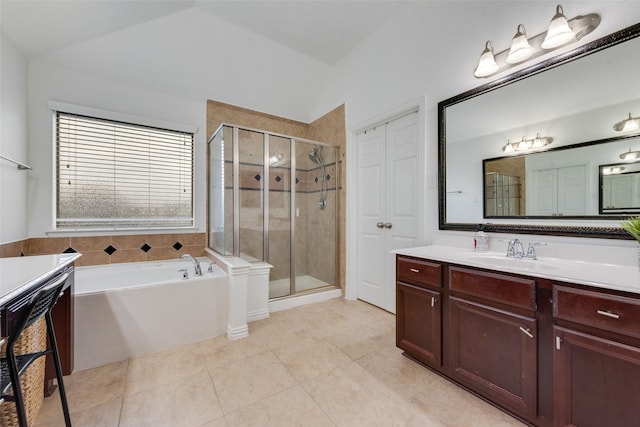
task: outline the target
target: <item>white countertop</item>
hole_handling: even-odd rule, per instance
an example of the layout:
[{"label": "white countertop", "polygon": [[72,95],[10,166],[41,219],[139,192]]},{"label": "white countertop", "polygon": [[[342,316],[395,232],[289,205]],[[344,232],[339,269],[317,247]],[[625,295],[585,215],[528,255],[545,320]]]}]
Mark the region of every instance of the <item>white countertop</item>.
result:
[{"label": "white countertop", "polygon": [[588,262],[577,260],[544,257],[537,260],[506,258],[505,253],[493,252],[477,252],[463,248],[448,246],[434,245],[393,250],[392,253],[427,259],[499,271],[580,284],[640,294],[640,272],[638,266],[631,266]]},{"label": "white countertop", "polygon": [[82,255],[78,253],[73,253],[69,254],[63,254],[0,258],[0,307],[8,301],[21,293],[26,291],[32,286],[36,285],[56,271],[70,264]]}]

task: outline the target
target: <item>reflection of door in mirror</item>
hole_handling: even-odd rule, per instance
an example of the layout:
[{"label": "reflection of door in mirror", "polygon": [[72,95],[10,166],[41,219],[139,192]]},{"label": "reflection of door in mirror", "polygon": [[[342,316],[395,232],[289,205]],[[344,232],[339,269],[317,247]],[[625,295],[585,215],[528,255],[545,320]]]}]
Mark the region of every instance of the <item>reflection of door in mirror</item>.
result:
[{"label": "reflection of door in mirror", "polygon": [[535,216],[569,216],[584,215],[586,211],[586,165],[572,166],[529,171],[529,182],[528,191],[531,196],[527,199],[526,215]]},{"label": "reflection of door in mirror", "polygon": [[601,183],[600,200],[600,214],[613,213],[619,214],[622,213],[635,214],[640,213],[640,162],[632,163],[601,165],[599,166]]}]

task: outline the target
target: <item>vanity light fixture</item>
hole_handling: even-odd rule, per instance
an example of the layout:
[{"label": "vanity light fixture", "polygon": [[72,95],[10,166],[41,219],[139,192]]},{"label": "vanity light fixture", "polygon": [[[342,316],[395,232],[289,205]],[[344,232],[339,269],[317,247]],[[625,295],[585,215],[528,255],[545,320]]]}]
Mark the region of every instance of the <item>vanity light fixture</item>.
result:
[{"label": "vanity light fixture", "polygon": [[493,51],[493,46],[491,41],[487,41],[484,50],[481,55],[478,65],[474,71],[474,75],[479,78],[489,76],[493,74],[498,70],[498,66],[496,63]]},{"label": "vanity light fixture", "polygon": [[507,153],[528,151],[529,150],[537,150],[546,146],[553,142],[553,137],[544,137],[540,136],[540,133],[537,133],[536,137],[531,139],[527,139],[523,136],[521,140],[516,142],[511,142],[509,139],[507,143],[503,148],[503,152]]},{"label": "vanity light fixture", "polygon": [[520,24],[517,28],[517,31],[512,40],[510,49],[506,59],[507,64],[516,64],[523,61],[527,59],[534,53],[534,49],[529,43],[526,36],[526,31],[524,25]]},{"label": "vanity light fixture", "polygon": [[610,175],[619,174],[626,169],[624,168],[626,167],[613,166],[615,167],[604,167],[602,171],[603,175]]},{"label": "vanity light fixture", "polygon": [[594,13],[585,15],[580,15],[567,21],[561,5],[557,5],[556,12],[551,21],[546,32],[527,38],[524,25],[518,25],[516,33],[511,42],[510,48],[494,54],[492,42],[487,40],[474,74],[475,78],[483,78],[488,77],[498,72],[506,70],[523,62],[548,53],[553,50],[577,41],[594,30],[599,25],[601,20],[600,15]]},{"label": "vanity light fixture", "polygon": [[639,159],[640,157],[640,151],[637,150],[632,152],[630,148],[629,151],[621,154],[619,157],[623,160],[632,160]]},{"label": "vanity light fixture", "polygon": [[613,127],[615,131],[620,131],[625,132],[632,131],[636,131],[640,129],[640,117],[633,118],[630,112],[628,118],[617,123]]},{"label": "vanity light fixture", "polygon": [[556,12],[549,25],[549,28],[544,40],[540,46],[544,49],[554,49],[576,40],[576,33],[571,29],[567,20],[563,13],[563,9],[561,5],[557,5]]}]

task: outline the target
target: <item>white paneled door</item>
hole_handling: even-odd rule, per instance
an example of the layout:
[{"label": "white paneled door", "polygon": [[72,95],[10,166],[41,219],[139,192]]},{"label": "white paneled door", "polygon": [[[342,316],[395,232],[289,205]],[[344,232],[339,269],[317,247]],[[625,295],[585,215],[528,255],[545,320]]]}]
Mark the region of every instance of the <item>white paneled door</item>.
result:
[{"label": "white paneled door", "polygon": [[413,112],[404,116],[361,133],[357,135],[358,201],[358,251],[357,286],[358,298],[395,314],[395,256],[389,251],[418,245],[419,227],[420,176],[419,159],[419,133],[418,112]]}]

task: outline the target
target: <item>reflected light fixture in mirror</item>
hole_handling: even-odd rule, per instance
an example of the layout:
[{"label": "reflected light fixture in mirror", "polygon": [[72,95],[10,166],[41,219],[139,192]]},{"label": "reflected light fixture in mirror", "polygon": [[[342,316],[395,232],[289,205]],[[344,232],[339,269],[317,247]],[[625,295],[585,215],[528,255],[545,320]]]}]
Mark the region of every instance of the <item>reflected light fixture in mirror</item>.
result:
[{"label": "reflected light fixture in mirror", "polygon": [[568,22],[563,13],[563,9],[561,5],[558,5],[556,9],[556,13],[550,22],[548,30],[544,40],[540,46],[544,49],[554,49],[576,40],[575,33],[570,27]]},{"label": "reflected light fixture in mirror", "polygon": [[623,160],[632,160],[639,159],[640,157],[640,151],[631,151],[631,149],[628,150],[630,151],[621,154],[619,157]]},{"label": "reflected light fixture in mirror", "polygon": [[610,175],[619,174],[626,169],[623,167],[613,166],[615,167],[606,167],[602,169],[603,176],[604,175]]},{"label": "reflected light fixture in mirror", "polygon": [[493,46],[491,42],[487,40],[484,50],[481,55],[478,65],[473,73],[477,77],[485,77],[489,76],[493,74],[498,70],[498,66],[495,61],[493,50]]},{"label": "reflected light fixture in mirror", "polygon": [[624,132],[632,131],[636,131],[640,129],[640,117],[633,118],[630,112],[628,118],[617,123],[613,127],[614,130]]},{"label": "reflected light fixture in mirror", "polygon": [[529,43],[526,36],[526,31],[524,25],[520,24],[517,29],[517,31],[512,40],[510,49],[507,57],[506,62],[510,64],[515,64],[523,61],[527,59],[534,53],[534,49]]},{"label": "reflected light fixture in mirror", "polygon": [[509,139],[507,143],[503,148],[503,152],[507,153],[528,151],[529,150],[536,150],[545,147],[553,142],[553,137],[544,137],[540,136],[540,133],[537,133],[536,137],[531,139],[526,139],[523,135],[522,140],[515,142],[511,142]]}]

